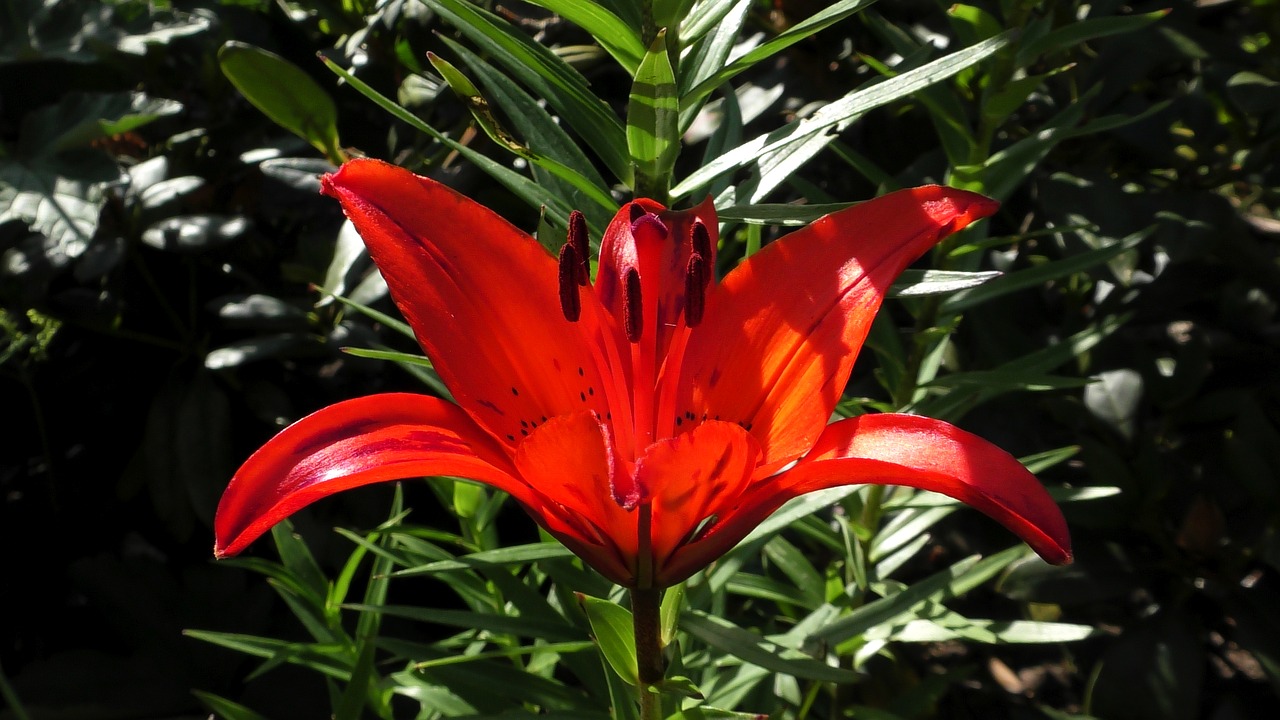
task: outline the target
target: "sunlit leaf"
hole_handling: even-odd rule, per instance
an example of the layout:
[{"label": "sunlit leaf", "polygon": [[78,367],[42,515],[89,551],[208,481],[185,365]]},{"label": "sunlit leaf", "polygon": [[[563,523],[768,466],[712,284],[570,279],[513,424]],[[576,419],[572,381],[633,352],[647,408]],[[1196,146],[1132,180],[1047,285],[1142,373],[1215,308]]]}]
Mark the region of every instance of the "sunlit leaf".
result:
[{"label": "sunlit leaf", "polygon": [[638,685],[639,675],[636,653],[635,637],[631,612],[610,601],[579,593],[578,599],[590,623],[593,635],[606,661],[618,676],[632,685]]},{"label": "sunlit leaf", "polygon": [[306,73],[291,62],[275,54],[242,42],[228,40],[219,51],[218,60],[223,73],[250,102],[280,126],[301,137],[323,153],[333,164],[339,164],[347,158],[339,142],[336,121],[336,106],[328,93]]}]

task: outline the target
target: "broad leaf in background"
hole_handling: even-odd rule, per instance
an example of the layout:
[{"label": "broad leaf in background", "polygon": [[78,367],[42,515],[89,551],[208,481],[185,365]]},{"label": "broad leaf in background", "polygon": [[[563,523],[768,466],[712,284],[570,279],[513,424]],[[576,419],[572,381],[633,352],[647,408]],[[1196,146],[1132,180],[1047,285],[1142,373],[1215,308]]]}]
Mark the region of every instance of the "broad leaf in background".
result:
[{"label": "broad leaf in background", "polygon": [[107,185],[124,182],[127,177],[113,158],[92,145],[107,137],[127,133],[163,117],[174,115],[183,109],[178,102],[148,97],[140,93],[114,94],[68,94],[56,105],[35,109],[25,116],[16,149],[0,157],[0,222],[16,220],[26,223],[31,230],[44,236],[43,256],[53,267],[60,267],[84,254],[96,232]]},{"label": "broad leaf in background", "polygon": [[219,50],[218,59],[222,72],[250,102],[279,125],[302,138],[324,154],[331,163],[340,164],[347,158],[338,138],[336,111],[333,99],[318,83],[294,64],[275,54],[242,42],[229,41]]}]

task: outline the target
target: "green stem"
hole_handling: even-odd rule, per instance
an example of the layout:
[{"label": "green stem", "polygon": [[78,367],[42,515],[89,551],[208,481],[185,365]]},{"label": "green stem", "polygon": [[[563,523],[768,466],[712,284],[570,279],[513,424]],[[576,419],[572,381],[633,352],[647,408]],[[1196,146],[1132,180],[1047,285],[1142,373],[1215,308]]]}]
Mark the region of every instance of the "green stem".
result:
[{"label": "green stem", "polygon": [[651,691],[649,687],[658,685],[663,679],[665,670],[662,652],[660,621],[660,609],[663,590],[654,588],[637,588],[631,590],[631,600],[638,672],[637,688],[641,720],[662,720],[661,693]]}]

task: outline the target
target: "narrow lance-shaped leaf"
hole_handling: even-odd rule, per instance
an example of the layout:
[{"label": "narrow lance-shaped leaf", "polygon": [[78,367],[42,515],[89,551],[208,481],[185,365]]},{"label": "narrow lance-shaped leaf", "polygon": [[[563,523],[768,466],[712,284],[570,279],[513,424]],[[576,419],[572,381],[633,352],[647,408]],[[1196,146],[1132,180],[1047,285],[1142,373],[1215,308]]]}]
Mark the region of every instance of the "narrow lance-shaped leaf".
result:
[{"label": "narrow lance-shaped leaf", "polygon": [[[719,86],[742,71],[754,66],[764,59],[871,5],[876,0],[844,0],[830,6],[788,29],[772,39],[754,48],[726,65],[718,72],[702,81],[682,98],[686,106],[696,107]],[[691,122],[693,118],[687,117],[687,121]]]},{"label": "narrow lance-shaped leaf", "polygon": [[452,24],[533,92],[543,97],[600,157],[603,163],[623,182],[631,183],[632,167],[628,159],[625,132],[617,117],[605,103],[590,90],[585,79],[550,50],[512,28],[500,18],[462,0],[423,0]]},{"label": "narrow lance-shaped leaf", "polygon": [[851,120],[871,110],[910,95],[922,88],[947,78],[983,60],[1007,45],[1010,35],[1006,33],[904,73],[896,77],[856,90],[822,108],[807,118],[794,122],[779,130],[753,139],[728,152],[691,174],[672,189],[673,198],[682,198],[720,176],[756,161],[761,156],[797,143],[803,143],[814,135]]},{"label": "narrow lance-shaped leaf", "polygon": [[429,60],[460,100],[464,102],[481,128],[492,140],[516,155],[523,158],[568,182],[603,207],[613,209],[614,203],[606,191],[571,168],[551,158],[538,154],[504,128],[495,116],[489,104],[475,84],[453,65],[433,53],[428,53]]},{"label": "narrow lance-shaped leaf", "polygon": [[1041,56],[1061,51],[1067,48],[1076,47],[1090,40],[1139,30],[1169,14],[1170,9],[1162,9],[1146,13],[1126,16],[1091,18],[1057,28],[1019,48],[1016,60],[1019,67],[1029,65]]},{"label": "narrow lance-shaped leaf", "polygon": [[326,66],[355,89],[394,116],[420,131],[430,135],[459,153],[533,207],[543,206],[548,217],[554,218],[558,226],[565,228],[570,211],[558,198],[548,197],[534,181],[524,176],[444,134],[424,122],[412,113],[381,94],[354,75],[330,60],[322,58]]},{"label": "narrow lance-shaped leaf", "polygon": [[628,73],[634,76],[645,53],[645,48],[639,33],[631,26],[605,8],[593,2],[582,2],[578,0],[527,0],[532,4],[546,8],[588,32]]},{"label": "narrow lance-shaped leaf", "polygon": [[[518,135],[534,152],[552,159],[572,169],[604,192],[610,201],[608,205],[599,205],[597,201],[587,202],[591,195],[583,194],[566,181],[536,165],[532,165],[533,176],[547,194],[555,195],[583,212],[592,228],[605,226],[619,206],[607,193],[610,185],[604,180],[596,163],[589,157],[580,140],[575,139],[546,104],[532,95],[506,73],[492,65],[460,42],[443,37],[441,38],[467,67],[470,74],[495,109],[504,114],[512,132]],[[540,225],[536,237],[562,236],[565,228],[544,227]]]}]

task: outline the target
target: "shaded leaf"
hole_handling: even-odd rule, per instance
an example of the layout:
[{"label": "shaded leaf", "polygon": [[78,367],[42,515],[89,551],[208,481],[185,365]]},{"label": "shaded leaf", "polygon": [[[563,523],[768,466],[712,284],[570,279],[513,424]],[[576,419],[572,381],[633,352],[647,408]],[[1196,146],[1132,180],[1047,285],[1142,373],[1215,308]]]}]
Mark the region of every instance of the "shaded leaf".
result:
[{"label": "shaded leaf", "polygon": [[216,248],[242,237],[249,230],[249,220],[245,216],[214,214],[195,214],[178,216],[165,219],[145,230],[142,235],[142,241],[153,248],[173,252],[196,253]]}]

